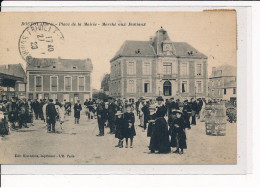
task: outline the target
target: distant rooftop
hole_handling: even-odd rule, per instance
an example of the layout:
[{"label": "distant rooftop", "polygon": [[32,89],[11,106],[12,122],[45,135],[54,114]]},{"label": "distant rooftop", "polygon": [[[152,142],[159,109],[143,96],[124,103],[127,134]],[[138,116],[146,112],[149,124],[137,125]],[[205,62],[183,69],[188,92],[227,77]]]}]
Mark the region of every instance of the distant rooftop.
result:
[{"label": "distant rooftop", "polygon": [[225,65],[221,65],[223,66],[213,67],[212,69],[212,73],[210,77],[212,78],[216,77],[231,76],[236,76],[237,74],[237,68],[235,66]]},{"label": "distant rooftop", "polygon": [[28,59],[27,66],[27,70],[41,70],[60,71],[92,71],[93,69],[93,67],[91,59],[87,58],[88,59],[71,59],[53,58],[31,58],[33,59]]}]

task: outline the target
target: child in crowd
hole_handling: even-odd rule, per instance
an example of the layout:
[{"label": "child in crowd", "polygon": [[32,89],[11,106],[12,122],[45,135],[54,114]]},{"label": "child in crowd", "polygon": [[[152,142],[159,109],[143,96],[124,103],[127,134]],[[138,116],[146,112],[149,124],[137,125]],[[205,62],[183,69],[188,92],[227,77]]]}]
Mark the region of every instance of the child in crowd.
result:
[{"label": "child in crowd", "polygon": [[123,148],[124,131],[125,127],[124,126],[125,122],[123,117],[123,113],[121,111],[117,111],[116,116],[116,122],[115,120],[116,127],[115,138],[119,139],[118,145],[114,146],[116,147]]},{"label": "child in crowd", "polygon": [[134,147],[133,146],[133,139],[136,134],[135,127],[135,116],[133,112],[131,110],[131,105],[129,104],[127,105],[126,106],[126,113],[125,111],[123,118],[124,116],[125,125],[124,136],[126,140],[126,146],[124,147],[128,148],[128,140],[130,137],[130,148]]},{"label": "child in crowd", "polygon": [[[174,110],[172,111],[173,115],[169,118],[168,122],[170,127],[171,143],[171,147],[176,147],[176,150],[172,153],[184,154],[183,149],[187,149],[186,138],[185,130],[185,126],[186,126],[184,117],[182,112],[178,110]],[[181,151],[178,150],[181,149]]]}]

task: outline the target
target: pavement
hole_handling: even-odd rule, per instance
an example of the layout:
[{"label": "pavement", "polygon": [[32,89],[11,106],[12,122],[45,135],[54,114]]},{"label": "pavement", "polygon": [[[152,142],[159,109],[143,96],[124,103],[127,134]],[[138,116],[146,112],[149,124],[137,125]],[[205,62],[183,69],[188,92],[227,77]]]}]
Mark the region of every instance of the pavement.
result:
[{"label": "pavement", "polygon": [[[237,159],[237,128],[235,123],[227,123],[226,130],[226,136],[210,136],[205,134],[205,123],[198,120],[196,126],[192,126],[191,130],[186,130],[187,140],[187,147],[183,155],[171,153],[167,154],[150,154],[148,147],[150,140],[139,126],[139,121],[136,122],[136,134],[134,141],[133,148],[116,148],[115,145],[119,142],[113,135],[107,134],[110,128],[105,128],[105,136],[97,138],[98,130],[97,120],[88,120],[86,116],[82,112],[80,124],[74,124],[74,120],[73,116],[66,116],[65,121],[61,127],[58,123],[56,129],[57,133],[47,133],[47,125],[40,120],[34,120],[34,126],[13,131],[8,135],[0,138],[0,163],[3,164],[236,164]],[[172,151],[176,149],[172,148]]]}]

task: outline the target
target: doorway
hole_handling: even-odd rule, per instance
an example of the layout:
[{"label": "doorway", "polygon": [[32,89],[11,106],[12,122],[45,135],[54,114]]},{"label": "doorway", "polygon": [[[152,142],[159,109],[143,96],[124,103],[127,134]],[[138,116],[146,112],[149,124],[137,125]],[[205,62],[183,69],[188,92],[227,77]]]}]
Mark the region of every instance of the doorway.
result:
[{"label": "doorway", "polygon": [[165,81],[163,85],[163,92],[164,96],[171,96],[172,94],[172,85],[170,81]]}]

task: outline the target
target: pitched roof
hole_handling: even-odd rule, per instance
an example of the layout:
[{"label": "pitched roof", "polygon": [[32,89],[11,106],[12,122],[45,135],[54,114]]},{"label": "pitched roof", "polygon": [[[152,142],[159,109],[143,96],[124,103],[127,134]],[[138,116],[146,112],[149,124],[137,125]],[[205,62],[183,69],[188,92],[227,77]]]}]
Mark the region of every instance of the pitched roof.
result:
[{"label": "pitched roof", "polygon": [[0,73],[6,74],[8,75],[12,75],[18,77],[25,78],[26,76],[25,72],[21,64],[10,64],[6,65],[1,65],[0,68]]},{"label": "pitched roof", "polygon": [[207,58],[207,56],[200,52],[189,44],[185,42],[173,42],[174,48],[175,46],[176,56],[179,57],[194,57]]},{"label": "pitched roof", "polygon": [[[157,56],[155,52],[155,50],[150,41],[130,41],[128,40],[124,42],[124,43],[115,55],[111,60],[112,61],[120,57],[155,57]],[[197,50],[186,42],[170,42],[173,44],[176,57],[187,57],[191,58],[196,57],[203,58],[207,58],[207,56]],[[171,40],[167,40],[168,43]]]},{"label": "pitched roof", "polygon": [[85,71],[91,71],[93,70],[93,66],[91,61],[88,57],[88,59],[71,59],[51,58],[33,58],[27,62],[27,70],[42,70],[61,71]]},{"label": "pitched roof", "polygon": [[115,55],[111,60],[112,61],[119,57],[138,57],[143,56],[148,57],[152,57],[156,56],[156,55],[152,46],[149,41],[132,41],[126,40],[121,47]]}]

